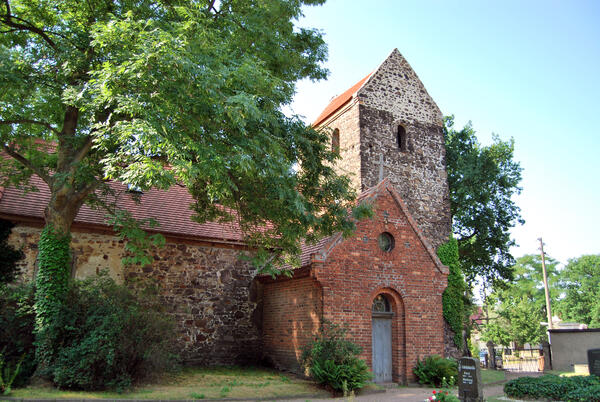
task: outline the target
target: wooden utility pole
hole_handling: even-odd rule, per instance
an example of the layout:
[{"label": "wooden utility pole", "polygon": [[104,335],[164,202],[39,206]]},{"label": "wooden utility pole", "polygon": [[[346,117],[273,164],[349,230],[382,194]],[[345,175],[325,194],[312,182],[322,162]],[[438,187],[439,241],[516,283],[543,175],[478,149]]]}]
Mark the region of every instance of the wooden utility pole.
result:
[{"label": "wooden utility pole", "polygon": [[545,254],[543,248],[544,244],[541,237],[538,239],[540,243],[541,257],[542,261],[543,277],[545,293],[546,306],[548,323],[548,328],[553,329],[552,319],[551,304],[550,300],[548,284],[546,268],[545,263]]}]

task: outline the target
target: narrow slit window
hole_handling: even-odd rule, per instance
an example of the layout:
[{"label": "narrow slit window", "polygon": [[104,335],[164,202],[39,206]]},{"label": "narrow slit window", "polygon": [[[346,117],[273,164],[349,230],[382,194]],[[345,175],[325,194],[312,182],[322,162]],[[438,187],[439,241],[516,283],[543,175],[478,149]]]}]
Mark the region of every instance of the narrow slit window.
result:
[{"label": "narrow slit window", "polygon": [[331,147],[332,152],[338,154],[339,156],[340,150],[340,138],[339,129],[336,128],[333,132],[332,137],[332,149]]},{"label": "narrow slit window", "polygon": [[407,134],[405,128],[401,125],[399,125],[397,129],[397,137],[398,147],[401,152],[406,152],[407,150]]}]

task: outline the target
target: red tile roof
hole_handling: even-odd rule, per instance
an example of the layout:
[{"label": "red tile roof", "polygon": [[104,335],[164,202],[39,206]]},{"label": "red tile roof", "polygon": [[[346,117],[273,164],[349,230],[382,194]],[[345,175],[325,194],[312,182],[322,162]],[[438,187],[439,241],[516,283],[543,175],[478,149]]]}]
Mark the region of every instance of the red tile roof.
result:
[{"label": "red tile roof", "polygon": [[342,94],[334,98],[318,117],[312,125],[315,127],[317,126],[334,113],[352,99],[353,95],[360,89],[365,82],[373,73],[369,73],[369,74]]},{"label": "red tile roof", "polygon": [[[153,218],[161,225],[157,228],[152,229],[161,233],[200,239],[208,239],[212,241],[239,242],[243,241],[243,235],[236,223],[219,223],[211,222],[200,224],[191,220],[194,213],[190,208],[193,199],[185,187],[173,186],[167,191],[153,189],[141,195],[141,203],[137,203],[128,195],[126,186],[120,183],[113,182],[109,185],[119,195],[116,200],[117,207],[130,212],[134,218],[139,219]],[[48,187],[39,177],[33,176],[31,183],[38,188],[40,192],[30,192],[26,193],[13,187],[5,188],[0,194],[0,215],[14,219],[25,218],[44,218],[44,210],[50,199],[50,192]],[[91,209],[88,205],[84,205],[76,216],[74,224],[80,224],[110,227],[106,219],[106,212]]]}]

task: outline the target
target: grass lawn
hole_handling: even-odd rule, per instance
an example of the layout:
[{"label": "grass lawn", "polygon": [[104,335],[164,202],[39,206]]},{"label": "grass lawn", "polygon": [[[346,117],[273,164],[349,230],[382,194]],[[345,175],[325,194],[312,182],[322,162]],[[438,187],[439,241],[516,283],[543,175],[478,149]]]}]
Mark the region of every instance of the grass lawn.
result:
[{"label": "grass lawn", "polygon": [[483,384],[485,384],[497,382],[505,380],[505,372],[502,370],[482,369],[481,372],[482,380]]},{"label": "grass lawn", "polygon": [[164,400],[173,399],[235,398],[257,398],[264,397],[309,396],[330,397],[329,393],[316,387],[313,383],[290,375],[286,375],[274,370],[259,368],[221,367],[217,368],[186,368],[176,374],[167,375],[160,381],[133,387],[128,391],[123,393],[109,392],[95,392],[63,391],[52,388],[42,387],[31,387],[13,390],[10,396],[18,398],[45,399],[59,399],[63,398],[76,399],[160,399]]}]

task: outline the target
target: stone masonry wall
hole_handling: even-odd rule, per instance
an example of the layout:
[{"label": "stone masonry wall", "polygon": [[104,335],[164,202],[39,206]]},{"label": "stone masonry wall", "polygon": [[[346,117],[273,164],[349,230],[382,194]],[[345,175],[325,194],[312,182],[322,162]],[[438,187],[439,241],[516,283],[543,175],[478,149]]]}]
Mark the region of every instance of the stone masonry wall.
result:
[{"label": "stone masonry wall", "polygon": [[416,121],[441,127],[443,115],[433,100],[429,95],[420,79],[410,65],[396,48],[357,92],[362,104],[378,110],[388,111],[405,121],[416,122]]},{"label": "stone masonry wall", "polygon": [[[414,71],[398,51],[394,50],[356,94],[360,100],[361,166],[362,190],[372,187],[379,181],[380,154],[384,157],[384,176],[389,178],[401,195],[419,226],[435,248],[447,240],[450,230],[450,207],[445,158],[445,144],[442,132],[442,114]],[[398,142],[398,128],[401,124],[405,128],[407,136],[407,151],[401,151]]]},{"label": "stone masonry wall", "polygon": [[361,165],[360,152],[361,142],[360,133],[359,106],[358,102],[349,101],[351,103],[343,107],[337,112],[325,121],[322,125],[332,132],[336,129],[339,129],[340,141],[340,159],[336,162],[335,167],[337,173],[344,175],[350,178],[352,188],[360,195],[361,189]]},{"label": "stone masonry wall", "polygon": [[[222,365],[256,363],[260,357],[260,336],[258,327],[254,322],[256,302],[251,299],[251,287],[254,271],[249,263],[239,260],[239,250],[188,244],[167,243],[164,247],[152,251],[154,262],[146,267],[123,268],[120,261],[124,254],[123,242],[115,236],[74,231],[72,243],[75,277],[82,278],[92,275],[106,268],[114,279],[120,282],[136,279],[153,279],[159,284],[161,296],[176,321],[181,345],[181,355],[187,363],[207,365]],[[40,228],[18,225],[12,231],[10,241],[12,245],[22,248],[26,256],[22,263],[24,281],[34,277]]]},{"label": "stone masonry wall", "polygon": [[[363,190],[376,185],[379,180],[380,155],[383,155],[384,175],[391,181],[406,203],[411,213],[418,223],[420,228],[435,248],[446,241],[450,232],[450,213],[449,194],[445,164],[445,151],[443,135],[440,127],[415,121],[411,122],[400,120],[388,111],[376,110],[367,106],[360,105],[360,123],[362,136],[361,149],[361,173]],[[397,140],[397,131],[399,123],[403,125],[407,134],[407,152],[399,150]]]}]

